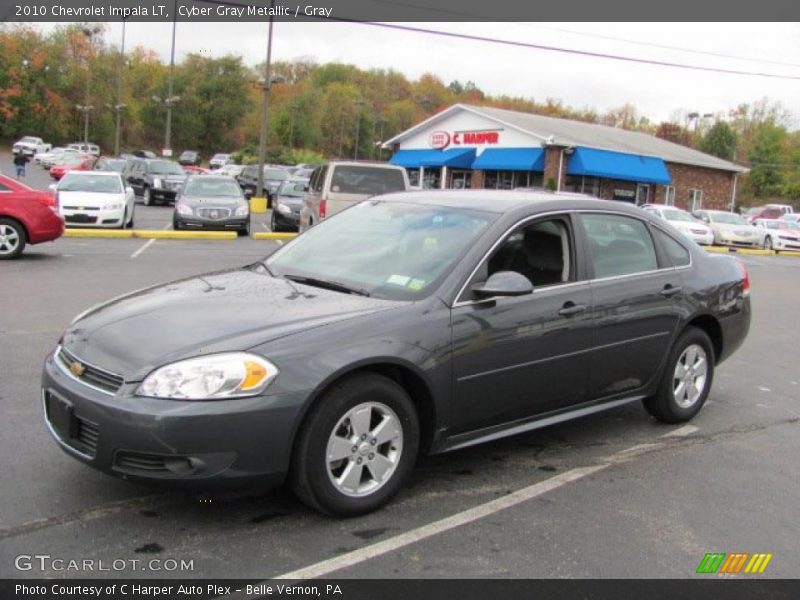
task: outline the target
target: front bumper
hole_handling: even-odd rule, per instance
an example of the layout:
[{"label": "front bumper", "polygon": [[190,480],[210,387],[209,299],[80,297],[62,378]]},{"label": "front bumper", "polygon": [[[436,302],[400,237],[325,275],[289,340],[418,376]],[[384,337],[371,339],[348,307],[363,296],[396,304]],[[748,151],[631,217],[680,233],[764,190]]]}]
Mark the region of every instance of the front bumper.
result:
[{"label": "front bumper", "polygon": [[62,214],[67,224],[87,227],[110,228],[119,228],[123,223],[125,208],[109,210],[100,210],[82,211],[78,209],[62,209]]},{"label": "front bumper", "polygon": [[249,222],[250,216],[238,217],[232,217],[224,219],[208,219],[197,216],[190,216],[176,215],[176,221],[179,226],[190,228],[224,229],[241,230],[247,227]]},{"label": "front bumper", "polygon": [[297,229],[300,224],[300,212],[283,213],[273,208],[275,216],[276,222],[279,226]]},{"label": "front bumper", "polygon": [[773,238],[773,248],[776,250],[800,251],[800,240],[788,239],[783,239],[779,237],[778,239]]},{"label": "front bumper", "polygon": [[739,246],[755,247],[759,245],[758,236],[741,236],[734,234],[717,234],[717,242],[722,245]]},{"label": "front bumper", "polygon": [[140,397],[133,395],[138,383],[124,383],[116,393],[107,392],[87,384],[71,375],[52,352],[45,362],[42,380],[42,400],[46,425],[58,445],[69,455],[101,471],[124,478],[194,489],[219,489],[252,486],[271,488],[281,485],[288,469],[296,423],[309,392],[299,392],[220,401],[179,401]]},{"label": "front bumper", "polygon": [[175,198],[177,194],[177,190],[172,190],[164,188],[151,188],[151,198],[155,200],[171,202],[174,202]]}]

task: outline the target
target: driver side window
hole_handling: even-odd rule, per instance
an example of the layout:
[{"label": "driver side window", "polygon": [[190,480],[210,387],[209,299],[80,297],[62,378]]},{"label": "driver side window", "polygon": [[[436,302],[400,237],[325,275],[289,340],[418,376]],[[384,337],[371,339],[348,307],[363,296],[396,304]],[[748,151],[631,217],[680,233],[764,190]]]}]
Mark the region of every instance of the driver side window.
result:
[{"label": "driver side window", "polygon": [[471,291],[473,286],[484,282],[493,274],[500,271],[514,271],[526,277],[536,289],[561,284],[575,280],[574,246],[568,220],[564,217],[555,217],[530,222],[518,227],[511,231],[483,262],[465,290],[463,300],[467,301],[473,299]]}]

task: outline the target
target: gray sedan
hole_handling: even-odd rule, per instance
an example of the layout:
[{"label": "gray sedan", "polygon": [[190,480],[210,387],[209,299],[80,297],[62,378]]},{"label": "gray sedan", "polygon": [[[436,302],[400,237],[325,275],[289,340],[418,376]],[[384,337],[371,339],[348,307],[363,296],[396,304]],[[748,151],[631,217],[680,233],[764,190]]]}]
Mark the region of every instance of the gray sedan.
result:
[{"label": "gray sedan", "polygon": [[92,308],[75,319],[46,360],[41,384],[46,424],[59,446],[72,457],[107,473],[136,480],[202,488],[222,485],[275,487],[287,480],[304,503],[328,514],[357,515],[379,508],[400,490],[420,453],[442,453],[641,401],[655,419],[672,423],[688,421],[702,409],[711,389],[715,367],[739,348],[749,331],[751,286],[743,265],[733,257],[708,254],[662,220],[628,204],[543,193],[484,191],[397,193],[360,202],[313,227],[259,263],[141,290]]},{"label": "gray sedan", "polygon": [[176,198],[173,220],[174,230],[207,228],[212,229],[235,229],[242,235],[250,234],[250,213],[249,204],[235,180],[226,176],[199,175],[189,177]]}]

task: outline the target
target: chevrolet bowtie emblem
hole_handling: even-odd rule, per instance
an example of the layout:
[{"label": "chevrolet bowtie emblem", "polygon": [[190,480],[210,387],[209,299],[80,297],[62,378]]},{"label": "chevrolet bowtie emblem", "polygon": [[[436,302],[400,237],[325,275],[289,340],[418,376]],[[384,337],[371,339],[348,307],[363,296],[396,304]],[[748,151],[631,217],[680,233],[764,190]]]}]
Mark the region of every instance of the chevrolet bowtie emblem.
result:
[{"label": "chevrolet bowtie emblem", "polygon": [[79,377],[85,372],[85,367],[80,362],[74,361],[69,364],[69,370],[74,376]]}]

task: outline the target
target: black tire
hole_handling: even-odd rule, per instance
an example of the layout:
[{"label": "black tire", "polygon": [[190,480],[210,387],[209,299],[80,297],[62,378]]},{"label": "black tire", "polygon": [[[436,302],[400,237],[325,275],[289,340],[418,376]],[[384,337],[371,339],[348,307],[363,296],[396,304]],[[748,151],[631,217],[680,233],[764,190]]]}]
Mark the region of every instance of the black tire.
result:
[{"label": "black tire", "polygon": [[772,241],[771,236],[766,236],[763,244],[763,248],[766,250],[771,250],[773,249],[773,245]]},{"label": "black tire", "polygon": [[133,229],[134,227],[134,222],[135,208],[130,218],[130,221],[126,224],[126,228],[129,229]]},{"label": "black tire", "polygon": [[151,190],[148,186],[144,186],[142,194],[143,200],[143,204],[146,206],[150,206],[153,202]]},{"label": "black tire", "polygon": [[279,232],[284,231],[278,223],[275,214],[274,210],[271,214],[271,220],[270,227],[272,232]]},{"label": "black tire", "polygon": [[[679,423],[689,421],[700,411],[707,398],[713,382],[714,366],[716,360],[712,343],[707,334],[701,329],[694,327],[688,327],[678,338],[670,351],[657,394],[642,401],[646,409],[651,415],[660,421],[668,423]],[[679,362],[683,357],[684,351],[693,345],[702,348],[705,354],[706,376],[698,397],[688,405],[683,405],[676,399],[674,391],[676,382],[681,381],[675,377]]]},{"label": "black tire", "polygon": [[118,228],[118,229],[122,230],[126,228],[127,226],[127,217],[128,219],[127,209],[125,209],[123,216],[123,218]]},{"label": "black tire", "polygon": [[[307,417],[296,442],[290,474],[292,488],[300,500],[311,508],[328,515],[348,517],[364,514],[375,510],[389,501],[400,489],[415,463],[419,446],[419,425],[417,413],[411,400],[402,387],[392,380],[377,374],[363,374],[344,379],[327,391]],[[326,457],[329,440],[336,426],[349,410],[365,402],[381,403],[393,411],[402,429],[402,448],[394,470],[374,492],[358,497],[347,495],[335,487],[330,477]]]},{"label": "black tire", "polygon": [[177,218],[175,217],[173,217],[173,230],[178,231],[181,229],[180,224]]},{"label": "black tire", "polygon": [[7,218],[0,218],[0,235],[11,237],[14,236],[13,239],[8,241],[0,246],[0,260],[8,260],[16,258],[21,255],[27,243],[27,237],[25,229],[20,223],[15,220]]},{"label": "black tire", "polygon": [[250,232],[250,223],[249,220],[245,227],[237,231],[237,235],[240,237],[249,236]]}]

